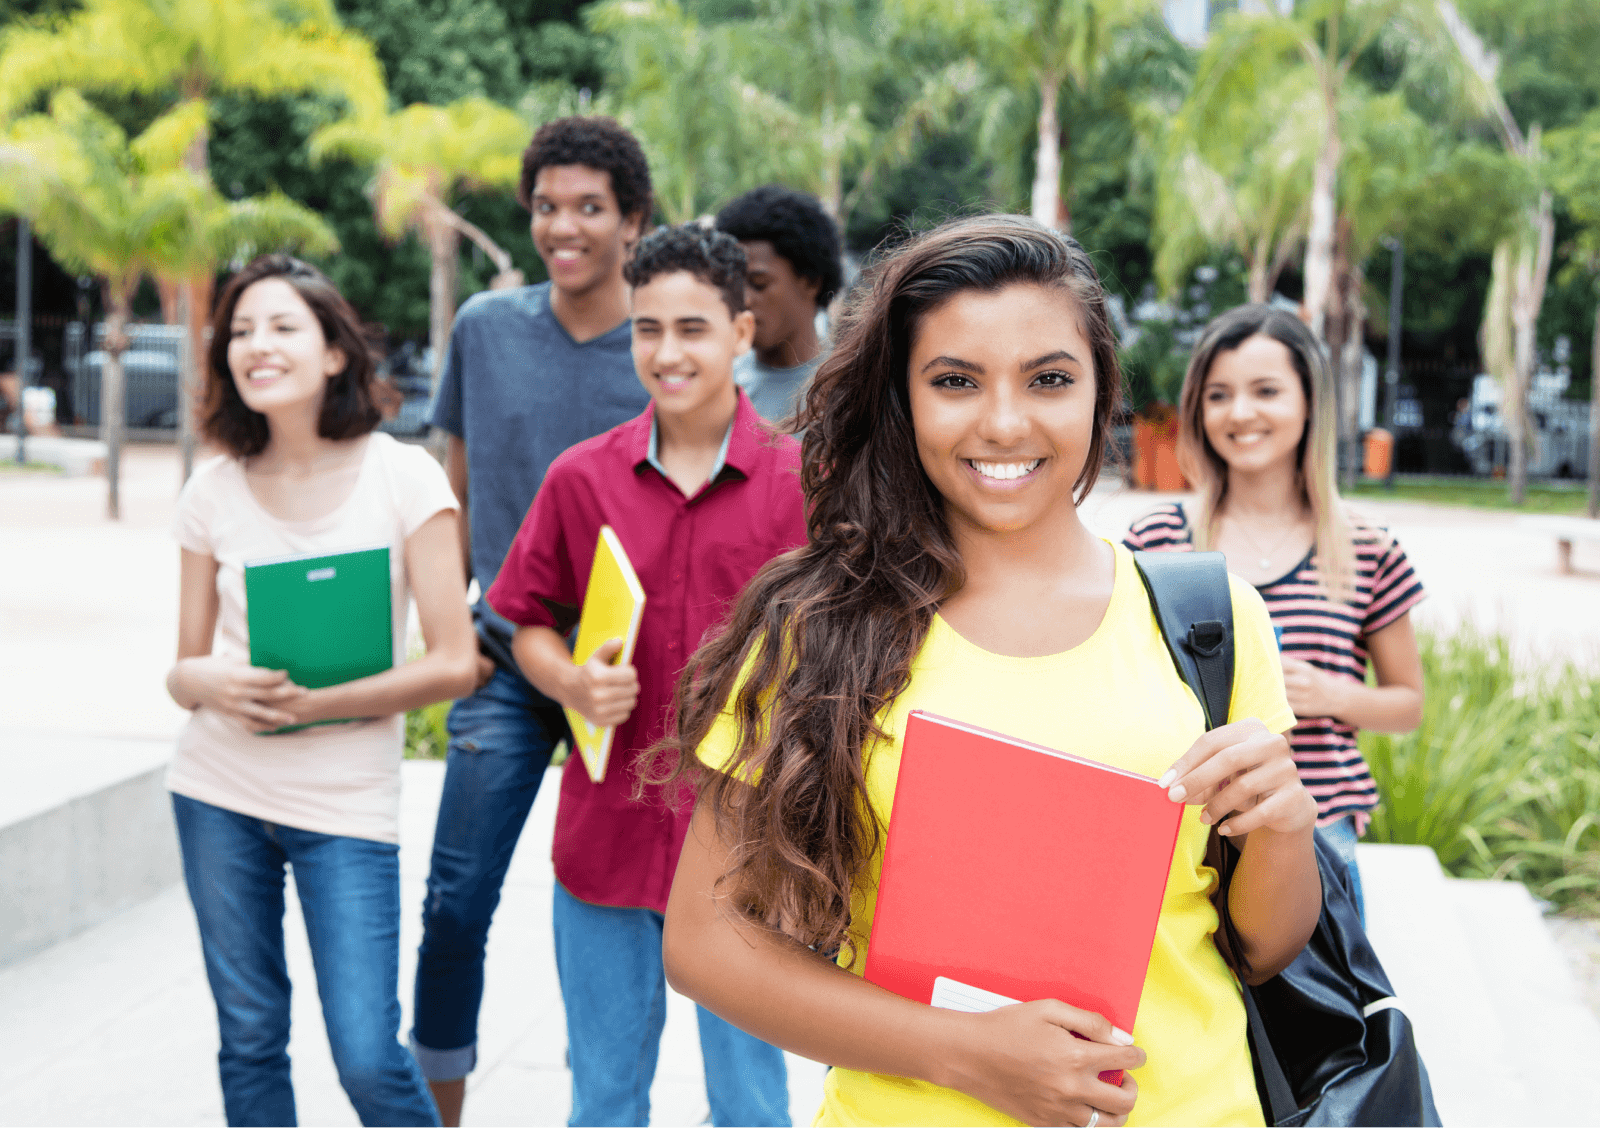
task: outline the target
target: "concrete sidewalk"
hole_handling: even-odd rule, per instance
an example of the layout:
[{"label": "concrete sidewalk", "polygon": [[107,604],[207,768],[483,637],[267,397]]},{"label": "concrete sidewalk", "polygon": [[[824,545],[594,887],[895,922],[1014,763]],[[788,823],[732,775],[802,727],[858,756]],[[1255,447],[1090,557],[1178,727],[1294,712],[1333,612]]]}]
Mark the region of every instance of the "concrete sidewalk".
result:
[{"label": "concrete sidewalk", "polygon": [[[182,886],[173,886],[159,896],[0,974],[0,1088],[8,1095],[0,1110],[0,1125],[212,1125],[224,1123],[216,1070],[217,1029],[192,913]],[[510,870],[489,943],[478,1068],[469,1081],[467,1122],[476,1125],[563,1125],[570,1107],[570,1076],[565,1066],[565,1027],[552,950],[550,915],[553,880],[549,856],[559,784],[555,770],[547,776]],[[300,1122],[309,1125],[358,1124],[332,1069],[299,905],[291,893],[285,924],[290,974],[296,988],[290,1049]],[[402,1036],[410,1029],[410,994],[433,825],[443,773],[442,762],[409,762],[405,765],[401,828],[402,918],[401,959]],[[694,1007],[687,999],[669,992],[668,1020],[652,1095],[652,1124],[697,1125],[708,1119]],[[820,1102],[822,1066],[790,1055],[790,1095],[795,1124],[809,1124]]]}]

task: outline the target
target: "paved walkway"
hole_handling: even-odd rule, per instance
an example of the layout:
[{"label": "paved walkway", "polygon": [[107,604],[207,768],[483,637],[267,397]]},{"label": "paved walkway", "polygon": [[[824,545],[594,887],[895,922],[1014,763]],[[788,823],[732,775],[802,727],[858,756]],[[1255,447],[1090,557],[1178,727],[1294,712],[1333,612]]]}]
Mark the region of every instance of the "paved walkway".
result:
[{"label": "paved walkway", "polygon": [[[206,984],[192,912],[181,886],[0,974],[0,1089],[8,1095],[0,1110],[0,1125],[214,1125],[224,1122],[215,1066],[217,1035],[213,1004]],[[549,927],[553,881],[549,853],[559,781],[554,770],[547,777],[511,867],[489,943],[486,998],[480,1030],[480,1063],[468,1087],[468,1122],[475,1125],[565,1125],[571,1082],[564,1064],[565,1030]],[[295,988],[290,1052],[301,1124],[348,1125],[359,1123],[338,1084],[323,1029],[313,971],[298,905],[291,893],[285,924],[290,973]],[[443,765],[435,761],[405,764],[401,822],[403,1032],[410,1029],[410,998],[426,873]],[[708,1119],[693,1004],[672,992],[652,1100],[654,1124],[697,1125]],[[790,1087],[795,1124],[809,1124],[820,1101],[822,1066],[790,1055]]]}]

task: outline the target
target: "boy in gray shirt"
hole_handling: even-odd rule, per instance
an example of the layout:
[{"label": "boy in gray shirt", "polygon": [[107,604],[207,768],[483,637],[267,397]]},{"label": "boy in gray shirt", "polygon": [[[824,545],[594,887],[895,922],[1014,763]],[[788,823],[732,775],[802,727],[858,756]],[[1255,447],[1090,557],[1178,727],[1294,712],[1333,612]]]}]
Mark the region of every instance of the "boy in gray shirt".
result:
[{"label": "boy in gray shirt", "polygon": [[730,202],[717,214],[716,227],[738,239],[747,256],[747,303],[756,318],[754,348],[736,361],[734,375],[762,417],[775,424],[795,414],[811,376],[827,352],[817,333],[816,318],[843,285],[839,230],[815,196],[776,184],[755,188]]},{"label": "boy in gray shirt", "polygon": [[[637,416],[650,401],[634,373],[624,261],[648,220],[652,197],[648,166],[637,140],[609,117],[571,117],[541,126],[524,154],[519,199],[532,212],[532,239],[550,275],[549,283],[478,294],[462,306],[454,326],[431,422],[448,433],[447,473],[462,507],[462,547],[469,574],[488,592],[551,462],[567,448]],[[555,745],[568,734],[562,710],[524,679],[509,651],[514,629],[480,598],[473,611],[481,652],[493,661],[492,673],[471,697],[456,701],[448,716],[449,752],[435,836],[416,977],[411,1045],[447,1125],[459,1124],[466,1075],[474,1067],[486,937],[511,857]]]}]

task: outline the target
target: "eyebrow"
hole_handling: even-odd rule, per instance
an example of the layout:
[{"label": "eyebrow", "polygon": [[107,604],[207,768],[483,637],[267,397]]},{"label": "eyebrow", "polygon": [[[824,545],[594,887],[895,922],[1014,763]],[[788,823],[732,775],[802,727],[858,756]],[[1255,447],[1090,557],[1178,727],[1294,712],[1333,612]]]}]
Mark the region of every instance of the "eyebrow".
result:
[{"label": "eyebrow", "polygon": [[[972,362],[949,356],[938,356],[929,361],[921,371],[925,372],[934,367],[950,367],[980,375],[984,373],[982,366]],[[1065,360],[1074,363],[1080,363],[1073,354],[1064,350],[1057,350],[1034,359],[1023,365],[1023,371],[1029,371],[1047,364]]]},{"label": "eyebrow", "polygon": [[983,374],[984,370],[980,365],[958,358],[946,356],[940,356],[932,359],[920,370],[924,373],[930,369],[937,367],[951,367],[976,374]]}]

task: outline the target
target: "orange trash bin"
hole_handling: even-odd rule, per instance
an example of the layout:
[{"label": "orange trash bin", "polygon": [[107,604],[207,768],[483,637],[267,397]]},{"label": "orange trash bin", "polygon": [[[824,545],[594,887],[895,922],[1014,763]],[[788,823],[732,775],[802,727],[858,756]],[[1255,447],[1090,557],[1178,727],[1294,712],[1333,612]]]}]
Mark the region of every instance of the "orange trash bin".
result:
[{"label": "orange trash bin", "polygon": [[1364,472],[1367,477],[1375,479],[1387,478],[1392,463],[1394,442],[1392,434],[1383,428],[1375,428],[1366,433],[1364,444]]}]

